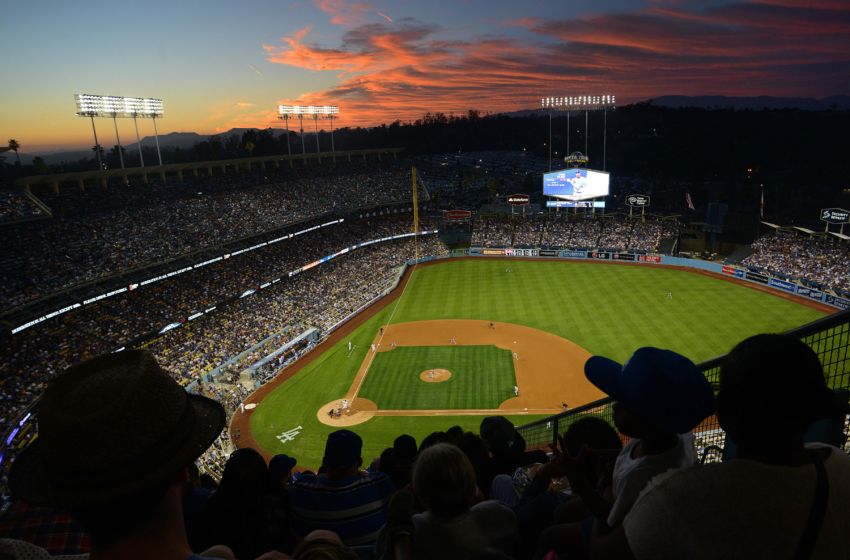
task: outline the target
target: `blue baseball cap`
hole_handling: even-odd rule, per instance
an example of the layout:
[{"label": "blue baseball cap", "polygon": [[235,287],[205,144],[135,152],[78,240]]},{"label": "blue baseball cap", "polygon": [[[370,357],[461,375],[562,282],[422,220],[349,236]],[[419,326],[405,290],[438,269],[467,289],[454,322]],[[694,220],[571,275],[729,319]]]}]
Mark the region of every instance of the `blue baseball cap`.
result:
[{"label": "blue baseball cap", "polygon": [[713,389],[698,367],[686,357],[671,351],[650,347],[644,347],[637,350],[625,364],[620,364],[611,359],[600,356],[592,356],[585,364],[584,370],[587,378],[591,383],[620,403],[629,410],[653,422],[670,433],[685,433],[694,429],[702,420],[716,411]]}]

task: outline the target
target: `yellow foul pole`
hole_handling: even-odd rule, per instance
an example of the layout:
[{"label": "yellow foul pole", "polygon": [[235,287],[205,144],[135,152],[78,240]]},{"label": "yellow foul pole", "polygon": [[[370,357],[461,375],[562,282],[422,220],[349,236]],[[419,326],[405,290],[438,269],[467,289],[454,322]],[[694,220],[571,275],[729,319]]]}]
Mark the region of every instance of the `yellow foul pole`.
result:
[{"label": "yellow foul pole", "polygon": [[416,168],[412,167],[411,171],[412,183],[413,218],[413,230],[415,246],[415,259],[418,260],[419,258],[418,234],[419,228],[418,204],[417,187],[417,177]]}]

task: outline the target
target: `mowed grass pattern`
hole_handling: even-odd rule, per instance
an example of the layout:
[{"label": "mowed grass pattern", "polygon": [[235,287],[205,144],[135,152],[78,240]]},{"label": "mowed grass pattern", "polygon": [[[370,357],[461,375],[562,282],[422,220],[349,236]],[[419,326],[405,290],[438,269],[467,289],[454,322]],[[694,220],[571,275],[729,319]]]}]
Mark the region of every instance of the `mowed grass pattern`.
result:
[{"label": "mowed grass pattern", "polygon": [[[752,288],[690,272],[646,266],[629,266],[563,261],[498,260],[481,258],[446,262],[416,269],[398,306],[391,304],[271,393],[252,414],[251,430],[267,453],[286,453],[296,457],[300,465],[316,468],[320,464],[326,437],[333,429],[317,421],[316,413],[323,404],[344,397],[379,328],[382,324],[431,319],[475,319],[511,322],[547,331],[579,344],[591,352],[624,361],[637,347],[649,345],[673,349],[699,362],[724,353],[745,337],[762,332],[781,332],[824,316],[821,312]],[[363,436],[365,461],[380,454],[399,434],[409,433],[419,440],[432,431],[445,430],[455,424],[477,431],[481,418],[470,416],[378,417],[350,429]],[[282,443],[275,436],[299,425],[303,430],[295,440]],[[533,421],[533,417],[520,415],[512,419],[517,424]],[[346,350],[349,339],[357,346],[350,356]],[[668,291],[673,293],[673,300],[666,299]]]},{"label": "mowed grass pattern", "polygon": [[[642,265],[632,266],[563,261],[494,260],[481,258],[418,268],[392,322],[448,318],[493,320],[520,324],[550,332],[577,343],[592,353],[624,361],[640,346],[655,346],[679,352],[698,362],[723,354],[746,336],[762,332],[780,332],[824,316],[821,312],[761,291],[696,273]],[[673,293],[673,299],[667,299],[667,292]]]},{"label": "mowed grass pattern", "polygon": [[[360,390],[359,395],[376,403],[380,409],[399,410],[434,409],[495,409],[505,400],[513,396],[513,387],[516,383],[511,352],[491,345],[475,346],[449,346],[429,346],[399,347],[388,352],[377,353]],[[437,383],[422,381],[419,376],[422,372],[435,368],[450,370],[452,376],[446,381]]]}]

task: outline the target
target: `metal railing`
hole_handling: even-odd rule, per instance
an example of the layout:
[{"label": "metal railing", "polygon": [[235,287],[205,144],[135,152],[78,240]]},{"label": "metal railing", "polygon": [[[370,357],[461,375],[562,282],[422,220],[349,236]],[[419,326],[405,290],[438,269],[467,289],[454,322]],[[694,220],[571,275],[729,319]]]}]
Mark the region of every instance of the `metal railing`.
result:
[{"label": "metal railing", "polygon": [[[850,309],[823,318],[786,332],[802,340],[816,352],[822,363],[827,384],[831,389],[850,389]],[[558,434],[562,433],[574,422],[586,416],[596,416],[612,424],[612,399],[608,397],[516,428],[525,440],[529,448],[543,448],[556,443]],[[703,421],[694,431],[698,457],[704,457],[706,462],[719,461],[725,444],[725,434],[714,415]],[[699,364],[707,379],[715,386],[719,383],[719,370],[725,356],[720,356]],[[850,431],[845,422],[845,434],[850,436]]]}]

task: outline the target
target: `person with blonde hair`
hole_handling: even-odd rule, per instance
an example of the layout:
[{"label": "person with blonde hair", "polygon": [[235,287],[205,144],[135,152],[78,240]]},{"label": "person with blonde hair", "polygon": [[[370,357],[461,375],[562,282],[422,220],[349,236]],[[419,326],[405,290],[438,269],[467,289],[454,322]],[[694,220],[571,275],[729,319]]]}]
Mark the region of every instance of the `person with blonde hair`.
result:
[{"label": "person with blonde hair", "polygon": [[476,503],[479,492],[476,483],[476,476],[472,464],[460,448],[448,443],[439,443],[428,448],[420,453],[413,471],[413,486],[415,494],[426,509],[424,513],[413,515],[412,553],[414,558],[438,558],[442,560],[462,559],[485,556],[489,558],[517,558],[520,553],[520,539],[516,518],[513,511],[493,500]]}]

